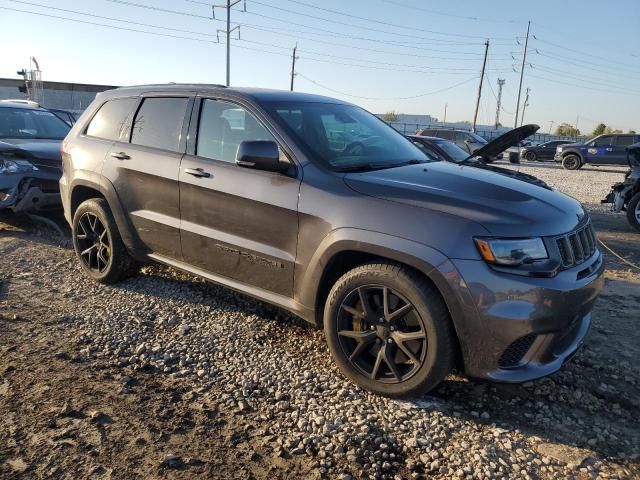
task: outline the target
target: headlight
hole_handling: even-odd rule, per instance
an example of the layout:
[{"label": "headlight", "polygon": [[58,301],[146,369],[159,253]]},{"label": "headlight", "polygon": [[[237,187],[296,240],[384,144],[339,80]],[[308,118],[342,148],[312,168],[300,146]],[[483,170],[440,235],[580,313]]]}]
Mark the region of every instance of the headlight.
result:
[{"label": "headlight", "polygon": [[535,260],[545,259],[549,257],[544,244],[541,238],[513,239],[487,238],[475,238],[474,240],[481,255],[486,262],[492,264],[510,266],[517,266]]},{"label": "headlight", "polygon": [[38,168],[33,165],[29,162],[25,160],[15,160],[1,159],[0,157],[0,174],[6,174],[26,172],[31,171],[38,170]]}]

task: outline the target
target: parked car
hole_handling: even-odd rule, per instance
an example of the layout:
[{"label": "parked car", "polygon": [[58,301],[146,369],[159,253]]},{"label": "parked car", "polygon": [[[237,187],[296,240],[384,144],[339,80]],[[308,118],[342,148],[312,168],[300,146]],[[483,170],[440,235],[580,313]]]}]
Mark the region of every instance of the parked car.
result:
[{"label": "parked car", "polygon": [[556,147],[567,144],[572,142],[565,140],[553,140],[537,145],[529,145],[523,146],[520,150],[520,157],[528,161],[536,161],[553,160],[556,152]]},{"label": "parked car", "polygon": [[0,209],[10,208],[15,211],[39,209],[60,205],[59,186],[58,182],[62,173],[61,142],[70,130],[69,126],[58,117],[46,110],[28,103],[0,102]]},{"label": "parked car", "polygon": [[627,218],[630,225],[640,231],[640,142],[627,147],[627,158],[630,169],[626,172],[624,181],[614,184],[609,193],[602,203],[611,203],[613,212],[626,211]]},{"label": "parked car", "polygon": [[539,129],[538,125],[531,124],[516,128],[498,137],[471,155],[452,142],[440,138],[415,135],[407,136],[430,157],[437,161],[445,161],[490,171],[545,188],[551,188],[543,181],[531,175],[509,169],[488,165],[483,158],[494,158],[497,152],[504,151],[505,145],[518,144],[520,140],[533,134]]},{"label": "parked car", "polygon": [[596,137],[583,143],[573,143],[556,147],[555,162],[561,162],[564,168],[570,170],[580,169],[584,164],[603,165],[626,165],[627,161],[626,148],[632,144],[640,142],[640,135],[626,134],[604,134]]},{"label": "parked car", "polygon": [[425,128],[417,134],[421,136],[428,136],[440,138],[448,140],[454,143],[464,150],[470,153],[473,153],[488,143],[486,139],[472,132],[464,130],[437,128]]},{"label": "parked car", "polygon": [[[447,162],[433,162],[404,136],[366,110],[340,100],[294,92],[198,85],[155,85],[111,90],[98,95],[63,143],[64,173],[60,181],[65,215],[72,228],[73,244],[81,267],[91,279],[110,284],[127,276],[137,261],[155,261],[179,268],[287,309],[323,329],[332,355],[343,374],[362,387],[379,394],[402,397],[433,389],[456,364],[469,376],[514,383],[554,373],[578,348],[589,330],[592,306],[603,285],[603,263],[588,214],[576,200],[560,193],[486,170],[466,168]],[[370,141],[337,147],[329,142],[328,127],[367,136]],[[231,126],[228,112],[239,112]]]},{"label": "parked car", "polygon": [[49,108],[48,110],[60,118],[66,123],[70,126],[73,126],[79,117],[80,116],[70,111],[58,109],[53,109]]}]

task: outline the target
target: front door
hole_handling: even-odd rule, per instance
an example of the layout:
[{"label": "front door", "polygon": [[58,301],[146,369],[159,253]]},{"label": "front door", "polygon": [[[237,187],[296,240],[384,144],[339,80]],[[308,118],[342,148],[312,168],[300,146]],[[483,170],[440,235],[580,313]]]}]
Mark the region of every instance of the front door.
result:
[{"label": "front door", "polygon": [[178,175],[180,162],[186,147],[186,136],[185,121],[189,104],[189,97],[160,97],[144,97],[135,114],[129,143],[117,142],[112,145],[103,172],[110,179],[119,195],[122,206],[127,214],[141,242],[151,252],[178,260],[181,259],[179,199]]},{"label": "front door", "polygon": [[596,139],[588,144],[586,151],[584,155],[588,163],[597,164],[609,164],[613,163],[614,153],[614,137],[611,135],[605,135]]},{"label": "front door", "polygon": [[244,168],[234,164],[239,142],[251,140],[275,140],[274,136],[244,107],[227,101],[209,98],[198,100],[192,119],[195,141],[182,161],[179,174],[182,248],[185,262],[211,273],[287,296],[292,294],[294,264],[296,256],[298,225],[297,209],[300,179],[282,174]]}]

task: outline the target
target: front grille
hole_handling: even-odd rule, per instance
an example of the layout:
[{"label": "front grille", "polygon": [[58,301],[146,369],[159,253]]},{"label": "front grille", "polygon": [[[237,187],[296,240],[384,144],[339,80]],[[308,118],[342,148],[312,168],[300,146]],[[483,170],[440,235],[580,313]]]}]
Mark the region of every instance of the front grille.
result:
[{"label": "front grille", "polygon": [[502,354],[498,363],[501,368],[508,368],[518,366],[530,348],[537,337],[537,334],[529,334],[514,341]]},{"label": "front grille", "polygon": [[563,268],[570,268],[583,262],[589,258],[596,250],[597,246],[597,241],[590,221],[588,224],[576,230],[555,239],[562,261]]}]

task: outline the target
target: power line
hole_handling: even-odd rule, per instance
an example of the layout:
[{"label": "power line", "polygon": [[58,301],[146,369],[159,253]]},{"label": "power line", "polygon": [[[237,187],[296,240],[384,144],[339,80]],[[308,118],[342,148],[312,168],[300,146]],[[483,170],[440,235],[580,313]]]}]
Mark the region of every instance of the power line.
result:
[{"label": "power line", "polygon": [[580,85],[575,83],[571,83],[550,79],[546,77],[542,77],[531,74],[529,74],[530,77],[549,82],[588,90],[609,93],[624,95],[640,96],[640,93],[630,92],[627,90],[622,91],[620,90],[610,90],[595,88],[588,86]]},{"label": "power line", "polygon": [[127,24],[142,26],[186,33],[211,37],[216,37],[213,34],[195,31],[179,29],[168,27],[155,25],[132,21],[117,18],[98,15],[84,12],[45,5],[37,3],[19,0],[7,0],[11,2],[45,8],[58,11],[86,16],[105,20],[116,21]]},{"label": "power line", "polygon": [[[250,0],[255,4],[268,8],[292,14],[339,25],[346,26],[350,28],[357,28],[377,32],[391,33],[387,31],[382,31],[378,28],[367,27],[339,21],[305,13],[299,12],[281,7],[271,5],[255,0]],[[396,28],[400,28],[404,30],[410,30],[439,35],[448,36],[456,38],[485,38],[481,36],[458,34],[434,31],[401,25],[360,17],[363,20]],[[420,39],[420,36],[391,32],[392,34],[409,38],[415,38]],[[508,37],[494,37],[500,39],[508,39]],[[107,0],[110,1],[123,1],[121,0]],[[315,8],[322,8],[320,7],[312,6]]]},{"label": "power line", "polygon": [[[334,10],[317,6],[300,0],[285,0],[288,2],[312,8],[329,13],[372,23],[399,28],[445,36],[467,38],[486,38],[483,36],[473,35],[455,34],[446,32],[442,32],[430,30],[387,22],[385,21],[346,13],[338,10]],[[255,3],[265,6],[267,5],[256,0],[251,0]],[[510,39],[506,37],[502,37],[502,39]],[[494,37],[498,39],[500,37]]]},{"label": "power line", "polygon": [[106,1],[119,4],[152,10],[156,11],[161,12],[190,17],[199,18],[210,20],[211,17],[199,15],[181,11],[166,9],[158,7],[121,0],[104,0]]},{"label": "power line", "polygon": [[381,0],[381,1],[414,10],[437,15],[467,20],[480,21],[496,23],[519,23],[519,20],[500,20],[478,17],[465,16],[446,13],[434,10],[416,6],[404,4],[404,3],[392,0]]},{"label": "power line", "polygon": [[472,77],[456,84],[434,91],[411,96],[401,97],[368,97],[350,94],[336,90],[321,84],[313,80],[298,72],[297,75],[307,80],[315,85],[337,94],[355,98],[371,100],[402,100],[413,99],[431,95],[444,92],[475,80],[479,77],[476,76]]}]

